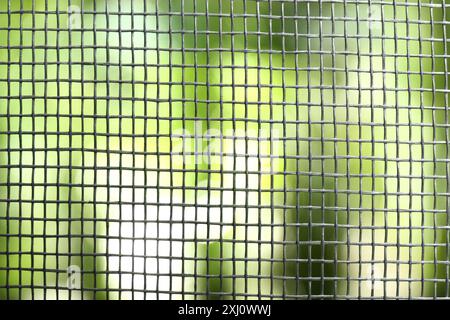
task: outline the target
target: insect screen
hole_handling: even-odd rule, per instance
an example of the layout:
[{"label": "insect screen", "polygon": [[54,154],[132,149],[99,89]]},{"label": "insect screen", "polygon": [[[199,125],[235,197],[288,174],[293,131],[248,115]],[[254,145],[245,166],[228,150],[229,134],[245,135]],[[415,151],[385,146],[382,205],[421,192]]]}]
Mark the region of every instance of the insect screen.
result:
[{"label": "insect screen", "polygon": [[293,0],[276,1],[214,0],[9,0],[0,2],[0,299],[207,299],[436,298],[449,296],[448,194],[448,104],[447,27],[450,16],[448,0],[363,1]]}]

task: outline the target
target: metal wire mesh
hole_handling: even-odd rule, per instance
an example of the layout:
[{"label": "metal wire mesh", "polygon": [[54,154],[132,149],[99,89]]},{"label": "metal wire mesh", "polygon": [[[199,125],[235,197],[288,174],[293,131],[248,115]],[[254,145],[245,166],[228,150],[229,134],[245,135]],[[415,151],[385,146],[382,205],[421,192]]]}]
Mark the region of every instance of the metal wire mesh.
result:
[{"label": "metal wire mesh", "polygon": [[0,299],[193,299],[444,298],[449,296],[448,195],[448,132],[447,1],[353,1],[135,0],[9,0],[0,2]]}]

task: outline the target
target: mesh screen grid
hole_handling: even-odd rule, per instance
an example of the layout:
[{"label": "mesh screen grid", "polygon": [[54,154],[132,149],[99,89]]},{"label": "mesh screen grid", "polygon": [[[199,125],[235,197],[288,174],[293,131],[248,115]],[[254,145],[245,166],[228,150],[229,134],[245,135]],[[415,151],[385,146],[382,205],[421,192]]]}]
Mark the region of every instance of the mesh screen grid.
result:
[{"label": "mesh screen grid", "polygon": [[445,0],[387,1],[257,0],[99,0],[9,0],[0,2],[0,299],[444,299],[449,296],[448,193],[448,93],[447,40],[450,3]]}]

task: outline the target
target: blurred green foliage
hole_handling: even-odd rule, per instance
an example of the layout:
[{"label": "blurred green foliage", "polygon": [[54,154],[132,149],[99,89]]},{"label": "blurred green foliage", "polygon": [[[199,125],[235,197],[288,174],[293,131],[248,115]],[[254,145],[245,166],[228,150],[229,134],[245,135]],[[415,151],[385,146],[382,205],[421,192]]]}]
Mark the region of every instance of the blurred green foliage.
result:
[{"label": "blurred green foliage", "polygon": [[[393,297],[442,296],[446,294],[446,195],[447,122],[446,17],[440,1],[399,1],[392,3],[341,3],[306,1],[228,1],[206,0],[139,1],[26,0],[0,2],[0,205],[0,298],[120,298],[121,274],[118,283],[108,276],[112,268],[108,240],[111,221],[118,219],[116,201],[132,202],[137,198],[114,194],[109,171],[97,167],[134,168],[143,173],[169,169],[168,179],[158,179],[159,187],[183,190],[179,198],[187,204],[195,204],[199,196],[211,197],[209,191],[194,188],[203,185],[235,191],[228,197],[215,194],[222,205],[233,206],[232,224],[205,238],[185,242],[183,252],[183,298],[197,298],[340,297]],[[213,143],[220,145],[220,155],[210,155],[209,164],[194,154],[172,155],[176,140],[169,135],[180,130],[193,134],[200,122],[203,133],[214,129],[220,137],[202,140],[201,151]],[[66,270],[71,264],[81,266],[82,290],[66,290]],[[195,151],[197,138],[183,138],[183,148]],[[69,15],[71,8],[80,8],[82,15]],[[377,278],[393,279],[379,286]],[[236,170],[236,176],[222,173],[227,170]],[[255,172],[243,178],[238,173]]]}]

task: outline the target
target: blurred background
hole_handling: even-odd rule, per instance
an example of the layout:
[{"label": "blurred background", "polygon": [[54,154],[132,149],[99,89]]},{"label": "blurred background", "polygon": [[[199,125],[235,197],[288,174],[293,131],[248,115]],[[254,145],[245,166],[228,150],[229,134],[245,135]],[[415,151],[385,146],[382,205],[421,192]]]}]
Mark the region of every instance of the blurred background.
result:
[{"label": "blurred background", "polygon": [[304,0],[134,0],[10,0],[0,2],[0,299],[381,299],[444,298],[450,295],[448,194],[448,25],[450,3],[445,0],[364,1]]}]

